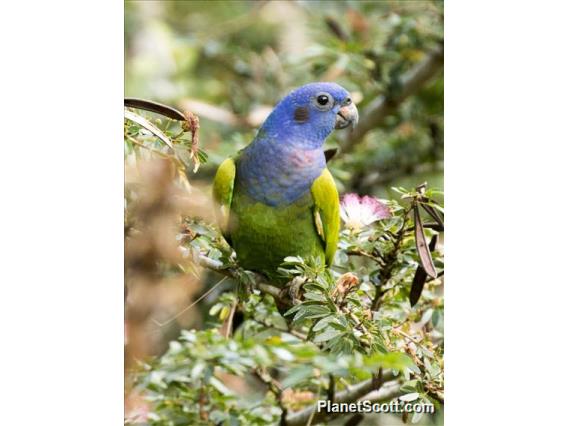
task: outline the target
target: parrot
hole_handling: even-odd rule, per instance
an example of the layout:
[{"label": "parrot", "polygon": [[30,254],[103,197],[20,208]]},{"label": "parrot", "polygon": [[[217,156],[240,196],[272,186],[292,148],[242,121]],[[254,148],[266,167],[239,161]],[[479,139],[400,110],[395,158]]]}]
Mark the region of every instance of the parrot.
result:
[{"label": "parrot", "polygon": [[335,182],[327,167],[323,144],[334,129],[342,129],[355,126],[358,120],[358,111],[349,92],[340,85],[330,82],[317,82],[304,85],[292,91],[277,104],[261,126],[252,142],[234,156],[223,161],[218,168],[213,183],[213,197],[216,203],[217,220],[225,238],[235,251],[238,264],[245,269],[261,273],[280,285],[284,284],[277,270],[287,256],[298,256],[304,259],[317,259],[328,267],[332,265],[339,240],[340,224],[340,201]]}]

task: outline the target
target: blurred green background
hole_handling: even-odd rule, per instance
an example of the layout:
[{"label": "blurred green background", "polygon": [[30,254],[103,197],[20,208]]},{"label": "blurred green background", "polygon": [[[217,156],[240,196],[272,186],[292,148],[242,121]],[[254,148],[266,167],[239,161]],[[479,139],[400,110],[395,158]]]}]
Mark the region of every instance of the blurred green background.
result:
[{"label": "blurred green background", "polygon": [[251,141],[258,127],[277,101],[298,85],[315,81],[335,81],[351,91],[362,117],[372,114],[372,106],[382,98],[395,101],[384,118],[360,138],[349,144],[347,132],[334,132],[326,146],[343,148],[329,165],[341,192],[352,191],[384,197],[397,197],[389,190],[393,186],[412,187],[425,181],[432,187],[443,188],[443,57],[432,77],[414,87],[403,102],[396,101],[406,89],[405,82],[435,49],[443,49],[443,3],[434,1],[336,1],[332,2],[304,1],[126,1],[125,9],[125,96],[149,99],[192,111],[201,118],[201,147],[209,156],[209,160],[192,179],[209,183],[218,164]]}]

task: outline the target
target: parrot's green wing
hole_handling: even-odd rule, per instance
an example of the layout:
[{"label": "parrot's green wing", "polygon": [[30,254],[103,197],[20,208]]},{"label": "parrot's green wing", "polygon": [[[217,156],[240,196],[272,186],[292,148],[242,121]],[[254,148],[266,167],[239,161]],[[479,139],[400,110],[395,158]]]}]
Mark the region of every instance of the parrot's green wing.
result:
[{"label": "parrot's green wing", "polygon": [[314,200],[314,218],[318,234],[321,236],[325,244],[325,258],[328,266],[332,265],[335,253],[338,245],[340,224],[339,205],[339,195],[335,183],[331,174],[327,167],[318,178],[314,182],[311,188],[312,195]]},{"label": "parrot's green wing", "polygon": [[217,216],[218,223],[225,237],[228,238],[229,219],[234,187],[236,168],[234,160],[231,157],[222,162],[217,171],[214,179],[213,188],[213,196],[216,202],[218,203]]}]

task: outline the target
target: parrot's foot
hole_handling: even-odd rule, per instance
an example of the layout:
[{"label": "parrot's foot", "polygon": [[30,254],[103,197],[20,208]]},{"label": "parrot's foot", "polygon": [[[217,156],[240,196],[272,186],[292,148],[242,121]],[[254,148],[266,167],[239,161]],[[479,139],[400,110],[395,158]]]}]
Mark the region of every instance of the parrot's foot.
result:
[{"label": "parrot's foot", "polygon": [[307,281],[306,277],[298,276],[284,286],[281,291],[281,295],[285,298],[290,298],[292,305],[296,305],[300,303],[300,292],[302,285]]}]

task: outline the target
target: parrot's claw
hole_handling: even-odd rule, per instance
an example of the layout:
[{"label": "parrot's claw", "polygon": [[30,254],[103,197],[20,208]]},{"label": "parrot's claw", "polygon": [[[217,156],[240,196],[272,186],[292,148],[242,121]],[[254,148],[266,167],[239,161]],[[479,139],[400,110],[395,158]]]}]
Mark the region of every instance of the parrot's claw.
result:
[{"label": "parrot's claw", "polygon": [[283,295],[291,300],[292,305],[296,305],[301,302],[300,297],[300,292],[302,285],[306,282],[306,278],[301,276],[296,277],[285,285],[282,290]]}]

